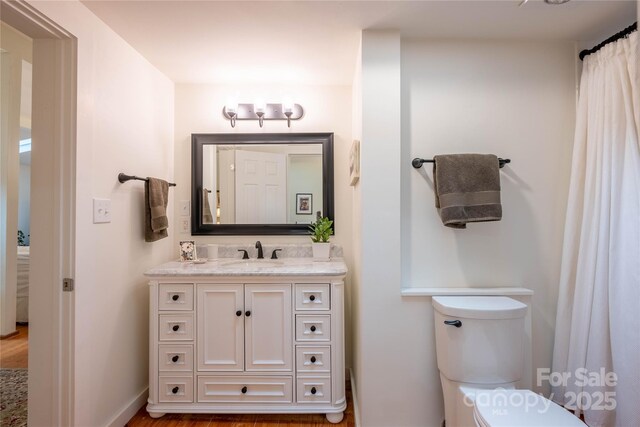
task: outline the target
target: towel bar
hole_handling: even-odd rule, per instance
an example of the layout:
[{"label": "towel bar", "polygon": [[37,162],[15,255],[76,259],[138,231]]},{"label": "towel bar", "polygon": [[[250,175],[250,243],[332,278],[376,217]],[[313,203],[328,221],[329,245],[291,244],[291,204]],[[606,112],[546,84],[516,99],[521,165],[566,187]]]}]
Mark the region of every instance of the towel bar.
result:
[{"label": "towel bar", "polygon": [[[118,180],[121,184],[122,183],[132,180],[139,180],[148,182],[148,179],[139,177],[132,175],[128,175],[123,173],[119,173],[118,176]],[[174,187],[177,185],[174,183],[168,183],[170,187]]]},{"label": "towel bar", "polygon": [[[417,169],[422,167],[423,163],[433,163],[436,161],[432,159],[428,159],[414,158],[412,161],[412,166]],[[499,158],[499,168],[503,168],[505,164],[511,163],[511,159],[505,159]]]}]

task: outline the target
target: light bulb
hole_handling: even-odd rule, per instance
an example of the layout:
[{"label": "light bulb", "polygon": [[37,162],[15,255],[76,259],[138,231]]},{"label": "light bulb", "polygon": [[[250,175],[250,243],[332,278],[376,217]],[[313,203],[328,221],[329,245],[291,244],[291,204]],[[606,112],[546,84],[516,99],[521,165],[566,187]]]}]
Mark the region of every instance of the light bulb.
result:
[{"label": "light bulb", "polygon": [[254,103],[254,110],[256,114],[261,113],[265,113],[266,109],[266,103],[261,99],[260,99],[255,102]]},{"label": "light bulb", "polygon": [[294,105],[293,101],[289,98],[285,98],[285,99],[282,103],[283,112],[285,113],[289,113],[293,112]]}]

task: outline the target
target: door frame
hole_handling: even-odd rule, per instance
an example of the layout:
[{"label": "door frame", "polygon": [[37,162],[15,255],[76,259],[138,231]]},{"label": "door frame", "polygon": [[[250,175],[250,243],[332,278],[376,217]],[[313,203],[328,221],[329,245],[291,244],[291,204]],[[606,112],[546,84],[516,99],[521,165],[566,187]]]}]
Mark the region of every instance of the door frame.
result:
[{"label": "door frame", "polygon": [[33,166],[39,170],[32,177],[31,208],[32,240],[30,282],[29,383],[28,411],[29,425],[47,425],[70,426],[74,424],[75,397],[74,392],[74,323],[75,301],[74,292],[62,292],[62,278],[73,278],[75,271],[75,229],[77,70],[77,38],[23,0],[4,1],[0,3],[0,11],[3,21],[33,39],[33,80],[32,137],[34,149],[32,153]]}]

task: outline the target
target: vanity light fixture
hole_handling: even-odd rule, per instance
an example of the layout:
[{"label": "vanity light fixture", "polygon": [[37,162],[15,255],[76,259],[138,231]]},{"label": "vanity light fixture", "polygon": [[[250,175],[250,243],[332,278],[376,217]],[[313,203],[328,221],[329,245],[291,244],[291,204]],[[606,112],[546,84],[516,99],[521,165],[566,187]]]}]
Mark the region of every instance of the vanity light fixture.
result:
[{"label": "vanity light fixture", "polygon": [[257,101],[254,103],[227,103],[223,109],[223,116],[230,121],[232,127],[235,127],[236,120],[257,120],[262,128],[265,120],[286,120],[289,128],[291,127],[291,121],[300,119],[304,116],[304,111],[302,106],[286,99],[283,103],[266,103],[263,101]]}]

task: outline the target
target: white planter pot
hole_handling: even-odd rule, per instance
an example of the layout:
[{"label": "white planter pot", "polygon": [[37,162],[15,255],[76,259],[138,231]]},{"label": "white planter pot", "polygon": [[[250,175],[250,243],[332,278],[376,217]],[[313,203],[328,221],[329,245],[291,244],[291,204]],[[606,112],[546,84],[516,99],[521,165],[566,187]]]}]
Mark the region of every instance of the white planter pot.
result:
[{"label": "white planter pot", "polygon": [[331,245],[328,241],[327,243],[312,243],[312,247],[313,255],[314,260],[329,260],[330,256],[330,249]]}]

